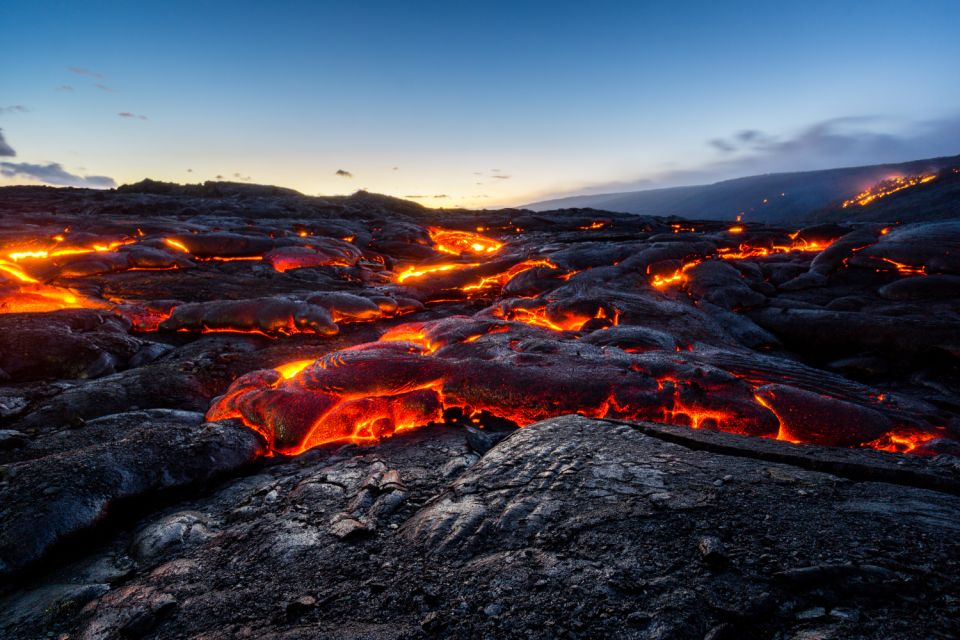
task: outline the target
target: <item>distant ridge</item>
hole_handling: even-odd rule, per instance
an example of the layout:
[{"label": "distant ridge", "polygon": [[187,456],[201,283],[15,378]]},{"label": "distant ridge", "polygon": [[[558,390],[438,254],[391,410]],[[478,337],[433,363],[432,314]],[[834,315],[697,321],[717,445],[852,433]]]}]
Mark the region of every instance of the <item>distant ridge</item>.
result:
[{"label": "distant ridge", "polygon": [[814,212],[829,210],[880,181],[894,175],[910,175],[936,172],[947,167],[960,167],[960,155],[899,163],[803,172],[766,174],[727,180],[711,184],[578,196],[547,200],[526,205],[522,208],[540,211],[568,208],[592,208],[611,211],[649,215],[671,215],[699,219],[734,220],[742,212],[744,220],[771,223],[784,223],[808,218]]}]

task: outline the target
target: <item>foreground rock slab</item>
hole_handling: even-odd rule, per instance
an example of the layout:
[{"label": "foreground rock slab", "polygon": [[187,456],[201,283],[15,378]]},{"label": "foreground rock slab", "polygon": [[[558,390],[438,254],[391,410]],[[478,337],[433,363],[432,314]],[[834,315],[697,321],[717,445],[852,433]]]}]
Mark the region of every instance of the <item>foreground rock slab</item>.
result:
[{"label": "foreground rock slab", "polygon": [[44,556],[55,545],[100,523],[113,511],[137,511],[136,503],[152,500],[163,492],[186,488],[238,470],[265,454],[265,444],[260,437],[241,426],[228,424],[203,425],[201,416],[188,412],[153,412],[122,414],[99,420],[99,426],[124,434],[115,439],[105,436],[103,442],[2,467],[3,481],[0,487],[0,577],[20,570]]},{"label": "foreground rock slab", "polygon": [[[295,458],[270,458],[250,475],[230,481],[212,493],[173,503],[89,548],[74,562],[22,581],[0,603],[0,632],[11,639],[66,634],[73,638],[287,638],[546,637],[697,638],[947,638],[960,633],[956,594],[960,591],[960,498],[953,494],[951,457],[931,461],[928,476],[945,491],[908,486],[892,471],[897,455],[847,450],[840,458],[826,449],[714,433],[564,416],[523,428],[480,455],[462,428],[436,427],[389,438],[376,448],[322,447]],[[873,469],[878,480],[859,481],[843,475],[845,468]],[[802,461],[822,456],[837,473],[806,469]]]}]

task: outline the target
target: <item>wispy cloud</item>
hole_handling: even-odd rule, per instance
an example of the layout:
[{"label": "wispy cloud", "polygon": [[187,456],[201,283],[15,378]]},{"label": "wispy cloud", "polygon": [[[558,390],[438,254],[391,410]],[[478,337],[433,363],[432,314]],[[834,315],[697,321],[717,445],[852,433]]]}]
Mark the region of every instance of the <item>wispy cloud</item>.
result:
[{"label": "wispy cloud", "polygon": [[661,176],[673,182],[687,178],[721,179],[757,173],[810,170],[912,160],[960,153],[960,114],[952,117],[897,125],[884,118],[869,116],[842,117],[817,122],[791,134],[777,134],[754,129],[743,130],[725,138],[713,139],[709,144],[720,151],[722,158]]},{"label": "wispy cloud", "polygon": [[102,79],[103,75],[100,73],[86,68],[78,67],[67,67],[67,70],[77,75],[79,75],[98,79]]},{"label": "wispy cloud", "polygon": [[31,111],[29,108],[23,105],[12,105],[5,107],[0,107],[0,114],[27,113]]},{"label": "wispy cloud", "polygon": [[135,114],[130,112],[119,112],[117,115],[122,118],[144,120],[148,120],[147,116]]},{"label": "wispy cloud", "polygon": [[0,157],[15,157],[16,153],[14,149],[6,142],[1,129],[0,130]]},{"label": "wispy cloud", "polygon": [[904,122],[876,116],[854,116],[833,118],[814,123],[793,132],[777,133],[753,129],[746,129],[704,141],[717,155],[702,162],[660,172],[628,181],[602,183],[587,186],[567,195],[605,193],[715,182],[727,179],[765,173],[790,172],[898,162],[960,154],[960,114],[950,117],[920,121]]},{"label": "wispy cloud", "polygon": [[72,92],[74,91],[74,87],[70,85],[61,85],[55,89],[58,91],[65,92]]},{"label": "wispy cloud", "polygon": [[338,169],[335,173],[336,176],[346,178],[352,178],[354,177],[352,173],[348,171],[342,169]]},{"label": "wispy cloud", "polygon": [[40,164],[0,162],[0,175],[10,178],[24,178],[34,181],[57,186],[65,186],[95,188],[112,188],[116,186],[116,182],[112,178],[105,176],[82,176],[73,174],[65,170],[61,164],[57,163]]},{"label": "wispy cloud", "polygon": [[106,85],[101,83],[94,84],[96,85],[94,86],[98,89],[105,92],[109,92],[112,93],[116,90]]}]

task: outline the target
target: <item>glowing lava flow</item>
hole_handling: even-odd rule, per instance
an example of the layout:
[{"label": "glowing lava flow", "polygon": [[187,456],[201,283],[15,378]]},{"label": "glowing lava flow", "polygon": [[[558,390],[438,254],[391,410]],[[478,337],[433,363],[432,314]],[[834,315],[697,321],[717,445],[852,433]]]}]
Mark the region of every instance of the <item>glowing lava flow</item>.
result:
[{"label": "glowing lava flow", "polygon": [[[398,432],[442,422],[452,409],[471,420],[482,415],[524,426],[567,412],[589,417],[647,421],[828,446],[870,447],[887,451],[914,452],[938,436],[925,428],[877,424],[886,420],[875,409],[783,385],[762,386],[671,351],[640,354],[613,353],[581,342],[575,351],[560,349],[548,355],[526,350],[519,344],[543,345],[539,329],[526,328],[524,324],[554,331],[574,330],[590,319],[548,317],[544,308],[515,308],[503,313],[510,320],[493,320],[486,316],[460,316],[401,325],[385,333],[378,341],[327,354],[316,361],[300,360],[269,370],[254,371],[236,380],[227,393],[213,401],[207,420],[238,419],[265,436],[275,452],[292,455],[321,444],[347,442],[370,444]],[[839,417],[837,430],[817,426],[826,415]],[[608,315],[600,309],[594,319]]]},{"label": "glowing lava flow", "polygon": [[[105,308],[110,306],[105,302],[84,296],[69,289],[45,284],[27,273],[17,261],[27,259],[45,259],[53,254],[48,251],[20,251],[8,253],[13,262],[0,258],[0,280],[6,279],[12,283],[11,287],[0,286],[0,313],[46,312],[72,308]],[[99,251],[99,248],[88,250],[64,250],[55,254],[62,255]],[[111,250],[106,247],[103,251]]]},{"label": "glowing lava flow", "polygon": [[926,267],[924,266],[917,267],[894,261],[888,258],[881,257],[880,260],[893,266],[900,274],[905,276],[912,275],[927,275]]},{"label": "glowing lava flow", "polygon": [[926,175],[918,175],[902,177],[892,177],[878,183],[866,190],[843,202],[842,208],[847,208],[851,206],[865,206],[878,199],[888,196],[892,194],[921,184],[925,184],[937,178],[937,174],[930,174]]},{"label": "glowing lava flow", "polygon": [[479,263],[445,263],[435,265],[410,267],[396,275],[396,281],[400,283],[413,278],[418,278],[432,274],[441,273],[480,266]]},{"label": "glowing lava flow", "polygon": [[682,284],[687,281],[686,271],[696,266],[702,262],[701,260],[695,260],[685,264],[680,268],[676,270],[671,274],[666,276],[662,275],[654,275],[650,282],[653,287],[660,289],[676,284]]},{"label": "glowing lava flow", "polygon": [[480,281],[461,287],[461,291],[468,292],[479,291],[493,287],[504,285],[515,276],[525,271],[539,267],[544,267],[554,269],[559,268],[554,263],[547,259],[533,259],[521,262],[502,273],[491,276],[483,277]]},{"label": "glowing lava flow", "polygon": [[867,443],[863,446],[870,448],[896,453],[911,453],[923,445],[937,439],[938,435],[933,433],[928,433],[904,431],[902,432],[894,432],[887,434],[876,440]]},{"label": "glowing lava flow", "polygon": [[[716,254],[706,257],[706,259],[715,258],[725,260],[744,260],[794,252],[820,252],[830,246],[833,242],[808,241],[799,237],[799,231],[789,235],[792,244],[786,245],[755,246],[746,242],[740,243],[737,248],[729,247],[721,247],[716,250]],[[652,274],[649,284],[658,289],[662,289],[675,285],[683,285],[689,279],[685,272],[702,263],[704,259],[696,258],[682,264],[682,267],[669,274]],[[746,230],[741,226],[730,227],[727,231],[734,234],[741,234]]]},{"label": "glowing lava flow", "polygon": [[476,255],[487,255],[496,253],[502,248],[503,244],[489,237],[469,232],[443,229],[431,227],[428,232],[436,250],[441,252],[459,256],[464,253]]},{"label": "glowing lava flow", "polygon": [[14,280],[13,287],[8,289],[0,284],[0,313],[46,312],[74,308],[105,308],[110,306],[105,302],[86,297],[68,289],[44,284],[38,281],[17,268],[15,264],[0,260],[0,278],[6,274]]}]

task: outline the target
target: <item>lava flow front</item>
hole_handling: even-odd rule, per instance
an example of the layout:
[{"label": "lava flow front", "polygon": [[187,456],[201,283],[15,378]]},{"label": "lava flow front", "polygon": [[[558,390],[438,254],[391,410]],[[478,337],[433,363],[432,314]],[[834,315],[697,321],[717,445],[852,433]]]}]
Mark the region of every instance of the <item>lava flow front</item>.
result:
[{"label": "lava flow front", "polygon": [[[227,355],[203,355],[204,369],[178,369],[177,376],[201,376],[210,421],[236,419],[262,435],[275,453],[293,454],[331,442],[372,443],[402,431],[442,423],[518,428],[561,414],[668,424],[802,443],[931,455],[957,447],[957,420],[945,391],[916,383],[930,366],[949,368],[958,346],[950,324],[931,319],[931,310],[949,307],[928,302],[933,285],[950,286],[960,269],[951,248],[960,235],[956,225],[822,225],[792,230],[750,223],[678,222],[656,218],[571,210],[547,216],[516,212],[393,212],[389,201],[357,218],[334,209],[308,219],[277,217],[258,227],[238,218],[158,216],[145,220],[38,217],[33,238],[6,229],[0,266],[2,312],[94,313],[98,319],[69,320],[93,333],[109,317],[111,330],[124,326],[129,335],[100,339],[74,357],[91,359],[50,370],[130,376],[157,354],[205,349],[205,338],[229,346]],[[2,370],[37,377],[56,360],[38,350],[35,363],[4,361]],[[166,406],[155,395],[138,399],[138,406]]]}]

